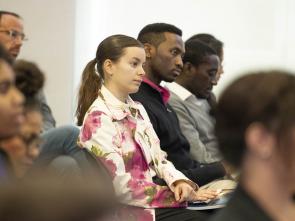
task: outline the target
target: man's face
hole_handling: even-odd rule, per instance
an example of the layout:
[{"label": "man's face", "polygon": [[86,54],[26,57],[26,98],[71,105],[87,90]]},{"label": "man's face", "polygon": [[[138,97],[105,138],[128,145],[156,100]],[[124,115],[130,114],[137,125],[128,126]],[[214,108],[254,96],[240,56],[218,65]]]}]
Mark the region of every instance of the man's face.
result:
[{"label": "man's face", "polygon": [[155,50],[151,55],[151,69],[154,75],[159,79],[168,82],[173,82],[176,78],[181,72],[183,67],[182,57],[185,51],[184,44],[182,39],[179,35],[172,33],[165,32],[164,34],[166,39],[161,43],[158,46]]},{"label": "man's face", "polygon": [[213,84],[215,86],[217,85],[219,80],[220,80],[221,75],[224,73],[223,64],[223,59],[224,53],[222,48],[221,53],[219,57],[220,62],[219,65],[216,75],[215,80]]},{"label": "man's face", "polygon": [[15,135],[19,130],[22,123],[24,119],[23,112],[23,104],[24,98],[22,94],[17,90],[14,84],[14,74],[12,69],[7,63],[0,59],[0,139],[9,137]]},{"label": "man's face", "polygon": [[[15,59],[18,55],[20,51],[22,45],[23,39],[23,23],[21,19],[14,16],[5,14],[1,17],[0,24],[0,43],[4,46],[11,56]],[[9,32],[13,34],[10,35]]]},{"label": "man's face", "polygon": [[196,67],[192,65],[191,72],[191,77],[189,83],[189,90],[199,98],[203,98],[207,99],[209,96],[211,92],[215,79],[216,75],[219,65],[219,59],[217,55],[208,55],[210,56],[205,56],[203,62],[199,65]]}]

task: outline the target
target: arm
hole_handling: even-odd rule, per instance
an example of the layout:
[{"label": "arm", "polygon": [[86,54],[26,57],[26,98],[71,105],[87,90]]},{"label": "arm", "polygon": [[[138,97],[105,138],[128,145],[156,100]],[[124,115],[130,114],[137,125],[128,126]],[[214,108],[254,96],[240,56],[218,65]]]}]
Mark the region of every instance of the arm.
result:
[{"label": "arm", "polygon": [[170,99],[169,103],[172,107],[175,112],[176,112],[179,122],[181,130],[184,136],[185,136],[188,141],[190,145],[190,153],[194,159],[200,162],[205,163],[210,163],[218,161],[218,159],[213,156],[212,155],[207,149],[203,142],[200,139],[199,131],[198,130],[195,125],[195,121],[191,113],[182,101],[175,99]]},{"label": "arm", "polygon": [[148,142],[150,146],[151,157],[152,157],[154,163],[153,165],[158,177],[165,180],[165,181],[172,191],[176,182],[181,180],[186,182],[191,185],[192,189],[196,189],[198,186],[187,178],[183,173],[176,169],[172,163],[168,160],[167,161],[167,156],[166,152],[162,151],[160,147],[160,141],[151,123],[148,115],[143,106],[140,105],[140,112],[144,119],[146,126],[147,124],[145,132],[148,138]]},{"label": "arm", "polygon": [[[192,160],[189,155],[185,150],[177,152],[183,155],[180,156],[176,155],[172,156],[175,161],[179,159],[175,158],[177,157],[182,161],[181,164],[185,164],[186,168],[178,168],[183,174],[191,180],[196,183],[200,186],[205,184],[209,182],[222,177],[225,175],[225,171],[221,163],[203,164],[201,164],[195,160]],[[155,115],[152,109],[150,109],[146,104],[145,108],[156,133],[160,133],[159,126],[162,122],[157,122],[160,120],[159,117]],[[171,155],[174,153],[169,152],[168,148],[171,149],[173,145],[178,145],[181,143],[169,143],[170,141],[166,144],[165,141],[165,137],[161,137],[161,142],[164,142],[166,146],[166,150],[168,153],[168,158],[169,160],[169,155],[170,153],[170,160],[172,159]],[[181,146],[174,147],[177,148],[181,149]],[[177,128],[178,124],[174,126]],[[177,119],[176,114],[175,117]],[[174,162],[173,159],[172,162]],[[162,135],[157,135],[160,136]]]},{"label": "arm", "polygon": [[41,111],[43,118],[43,132],[55,127],[56,122],[55,121],[54,116],[53,118],[52,112],[49,106],[48,105],[43,91],[40,91],[37,95],[37,99],[38,99],[41,105]]},{"label": "arm", "polygon": [[176,200],[180,202],[211,199],[216,197],[216,193],[211,191],[194,191],[199,187],[195,183],[188,179],[183,173],[176,169],[172,163],[167,160],[167,154],[161,150],[159,140],[155,132],[146,112],[142,106],[141,112],[147,126],[146,131],[148,137],[148,141],[150,145],[151,152],[152,158],[154,162],[154,167],[158,177],[164,179],[170,188],[174,193]]},{"label": "arm", "polygon": [[121,149],[116,144],[120,138],[114,121],[113,123],[112,118],[101,112],[97,111],[91,111],[86,117],[80,135],[80,141],[82,145],[91,151],[96,155],[97,159],[103,162],[109,171],[113,179],[113,182],[116,193],[122,203],[139,207],[150,208],[178,206],[184,206],[177,203],[174,197],[174,195],[167,186],[160,186],[155,184],[142,176],[136,176],[126,171],[125,163],[121,153]]}]

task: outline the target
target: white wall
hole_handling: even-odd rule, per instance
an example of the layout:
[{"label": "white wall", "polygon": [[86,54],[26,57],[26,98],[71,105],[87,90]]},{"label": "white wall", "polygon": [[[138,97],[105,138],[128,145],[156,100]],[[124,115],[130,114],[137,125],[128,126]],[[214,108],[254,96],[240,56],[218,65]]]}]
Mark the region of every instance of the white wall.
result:
[{"label": "white wall", "polygon": [[[225,59],[224,63],[225,73],[220,81],[219,85],[215,88],[215,92],[219,94],[220,90],[224,88],[227,84],[242,73],[246,71],[258,68],[273,68],[278,67],[295,70],[295,53],[293,53],[295,48],[294,42],[295,32],[294,26],[295,22],[295,1],[291,0],[204,0],[186,0],[182,1],[176,0],[151,0],[147,1],[143,0],[88,0],[89,5],[89,9],[84,10],[77,14],[77,18],[86,17],[89,19],[89,23],[83,23],[83,29],[88,29],[87,33],[83,32],[79,35],[88,54],[75,53],[81,64],[76,63],[76,79],[80,79],[80,74],[87,60],[94,57],[95,51],[98,44],[101,40],[109,35],[119,33],[130,35],[136,37],[141,28],[149,23],[158,22],[164,22],[171,23],[179,27],[183,30],[183,39],[185,40],[195,33],[206,32],[213,34],[225,43]],[[85,0],[77,0],[78,4],[86,6]],[[77,23],[77,30],[81,29]],[[79,44],[81,48],[81,42],[75,42]],[[92,24],[96,22],[97,26]]]},{"label": "white wall", "polygon": [[45,91],[49,103],[52,108],[59,125],[72,122],[76,99],[76,91],[83,68],[88,61],[94,58],[97,45],[108,35],[120,33],[136,37],[140,29],[148,23],[159,22],[165,22],[174,24],[182,29],[184,40],[196,33],[205,32],[211,33],[225,42],[225,73],[214,91],[218,93],[231,81],[245,71],[260,68],[266,68],[281,67],[287,69],[295,70],[295,27],[295,0],[186,0],[182,1],[176,0],[47,0],[0,0],[0,9],[15,11],[22,15],[25,21],[25,30],[30,39],[24,46],[20,57],[36,61],[47,74],[47,83]]},{"label": "white wall", "polygon": [[47,79],[45,89],[46,98],[52,110],[58,124],[59,125],[72,122],[72,108],[73,86],[74,54],[75,19],[75,1],[69,0],[0,0],[0,9],[16,12],[22,16],[24,20],[24,29],[30,41],[24,43],[22,50],[19,57],[36,62],[45,73]]}]

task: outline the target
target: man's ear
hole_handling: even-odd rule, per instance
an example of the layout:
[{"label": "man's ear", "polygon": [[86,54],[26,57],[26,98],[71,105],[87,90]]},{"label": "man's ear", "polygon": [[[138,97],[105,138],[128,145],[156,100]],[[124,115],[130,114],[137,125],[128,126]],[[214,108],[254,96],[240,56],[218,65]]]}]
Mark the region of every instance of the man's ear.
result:
[{"label": "man's ear", "polygon": [[274,134],[270,131],[263,125],[260,123],[252,123],[246,130],[245,137],[245,141],[248,151],[262,159],[269,159],[272,155],[275,149],[276,141],[275,143],[275,138]]},{"label": "man's ear", "polygon": [[193,64],[192,64],[189,62],[185,62],[183,66],[183,73],[186,73],[186,75],[190,75],[192,72],[194,67]]},{"label": "man's ear", "polygon": [[156,50],[155,46],[151,45],[153,44],[145,43],[144,45],[144,49],[146,54],[146,58],[150,58],[155,54]]},{"label": "man's ear", "polygon": [[186,71],[191,71],[191,70],[193,67],[191,63],[189,62],[185,62],[183,66],[183,70]]},{"label": "man's ear", "polygon": [[110,59],[106,59],[103,64],[103,69],[106,75],[111,76],[113,75],[113,64],[111,60]]}]

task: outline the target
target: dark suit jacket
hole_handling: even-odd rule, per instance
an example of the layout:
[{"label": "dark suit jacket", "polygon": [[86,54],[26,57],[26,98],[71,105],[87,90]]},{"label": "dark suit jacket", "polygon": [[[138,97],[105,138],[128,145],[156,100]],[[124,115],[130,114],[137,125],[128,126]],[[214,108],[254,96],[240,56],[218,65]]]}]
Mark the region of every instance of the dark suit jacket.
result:
[{"label": "dark suit jacket", "polygon": [[225,171],[220,163],[206,164],[201,164],[190,157],[190,146],[188,142],[181,132],[178,120],[176,115],[172,108],[168,105],[169,104],[165,105],[159,92],[143,81],[138,92],[130,96],[136,101],[138,101],[143,104],[148,114],[156,133],[160,140],[160,144],[162,149],[167,152],[169,160],[174,164],[177,169],[182,171],[186,176],[195,182],[199,185],[205,184],[213,180],[221,177],[225,175]]}]

